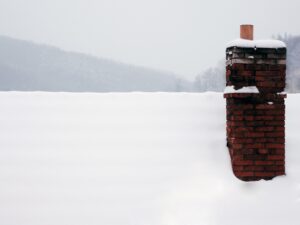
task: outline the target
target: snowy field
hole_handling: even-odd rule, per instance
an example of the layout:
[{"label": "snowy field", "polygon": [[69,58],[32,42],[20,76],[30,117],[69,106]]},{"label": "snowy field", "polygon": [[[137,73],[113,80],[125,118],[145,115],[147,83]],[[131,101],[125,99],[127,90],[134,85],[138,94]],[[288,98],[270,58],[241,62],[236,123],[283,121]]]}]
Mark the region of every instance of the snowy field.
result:
[{"label": "snowy field", "polygon": [[287,176],[279,177],[271,181],[265,181],[244,183],[235,178],[231,171],[229,155],[225,146],[225,101],[221,94],[212,93],[198,94],[174,93],[133,93],[89,94],[1,92],[0,97],[0,224],[7,225],[239,225],[300,225],[300,95],[288,95],[287,102],[286,136],[287,154]]}]

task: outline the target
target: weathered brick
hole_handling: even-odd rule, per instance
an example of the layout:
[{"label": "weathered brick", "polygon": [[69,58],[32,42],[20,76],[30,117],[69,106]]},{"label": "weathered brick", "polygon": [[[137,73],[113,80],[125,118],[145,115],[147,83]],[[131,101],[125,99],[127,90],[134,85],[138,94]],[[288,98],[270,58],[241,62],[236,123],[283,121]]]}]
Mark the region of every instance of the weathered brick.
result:
[{"label": "weathered brick", "polygon": [[268,155],[267,158],[269,160],[275,161],[278,160],[284,160],[284,155]]},{"label": "weathered brick", "polygon": [[243,171],[244,170],[244,166],[235,166],[234,165],[233,170],[237,172],[239,171]]},{"label": "weathered brick", "polygon": [[276,131],[278,132],[267,132],[264,134],[266,138],[267,137],[283,137],[284,136],[284,132],[280,131]]},{"label": "weathered brick", "polygon": [[280,165],[274,165],[270,166],[266,166],[265,168],[265,171],[283,171],[284,170],[284,166]]},{"label": "weathered brick", "polygon": [[255,143],[251,144],[245,144],[244,147],[246,148],[253,149],[264,148],[264,144],[260,143]]},{"label": "weathered brick", "polygon": [[264,70],[266,71],[256,71],[256,76],[261,76],[265,77],[266,75],[266,77],[275,76],[281,76],[281,75],[280,71],[272,70],[274,71],[268,71]]},{"label": "weathered brick", "polygon": [[272,161],[263,160],[261,161],[255,161],[254,164],[257,165],[274,165],[274,162]]},{"label": "weathered brick", "polygon": [[244,70],[245,66],[245,64],[241,64],[235,63],[236,64],[232,64],[231,68],[235,70]]},{"label": "weathered brick", "polygon": [[282,149],[275,149],[273,150],[273,154],[284,155],[285,153],[285,152],[284,148],[280,148]]},{"label": "weathered brick", "polygon": [[275,173],[275,176],[280,176],[285,175],[285,170],[284,169],[280,171],[276,171]]},{"label": "weathered brick", "polygon": [[275,165],[285,165],[285,162],[282,160],[278,161],[275,161]]},{"label": "weathered brick", "polygon": [[275,128],[273,127],[257,127],[256,126],[255,131],[263,131],[261,132],[270,131],[268,132],[273,131],[274,131]]},{"label": "weathered brick", "polygon": [[274,105],[270,104],[258,104],[258,106],[257,104],[255,108],[258,109],[275,109],[276,107]]},{"label": "weathered brick", "polygon": [[275,173],[273,172],[255,172],[255,176],[264,177],[270,177],[275,176]]},{"label": "weathered brick", "polygon": [[276,144],[270,143],[272,144],[266,144],[266,147],[269,148],[283,149],[284,149],[284,144]]},{"label": "weathered brick", "polygon": [[274,116],[255,116],[254,119],[257,120],[264,120],[262,121],[274,120]]},{"label": "weathered brick", "polygon": [[259,154],[268,154],[269,152],[269,150],[267,149],[261,148],[259,149],[258,150]]},{"label": "weathered brick", "polygon": [[252,154],[246,155],[246,154],[242,157],[244,157],[244,160],[248,160],[257,161],[265,160],[266,159],[266,155],[262,154]]},{"label": "weathered brick", "polygon": [[285,122],[283,121],[266,121],[264,122],[266,126],[284,126],[285,124]]},{"label": "weathered brick", "polygon": [[[227,136],[229,152],[232,160],[232,165],[236,176],[245,181],[264,179],[271,179],[275,176],[285,174],[284,162],[285,148],[285,110],[284,99],[286,95],[276,93],[284,91],[286,76],[286,49],[259,48],[255,49],[247,48],[233,48],[227,49],[226,84],[241,88],[245,86],[257,86],[260,93],[228,93],[223,95],[226,99],[227,119]],[[232,54],[228,53],[232,50]],[[251,59],[247,58],[251,55]]]},{"label": "weathered brick", "polygon": [[266,111],[266,115],[281,116],[279,115],[284,116],[285,111],[283,110],[275,110],[275,109],[271,111]]},{"label": "weathered brick", "polygon": [[263,132],[246,132],[244,136],[250,138],[255,138],[258,137],[256,138],[263,137],[265,136],[265,133]]},{"label": "weathered brick", "polygon": [[239,127],[244,125],[244,123],[240,121],[227,121],[227,126],[234,127]]},{"label": "weathered brick", "polygon": [[256,171],[264,171],[264,166],[260,166],[255,165],[251,166],[245,166],[242,168],[246,171],[253,171],[251,172]]},{"label": "weathered brick", "polygon": [[254,176],[254,172],[251,172],[247,171],[249,172],[244,171],[240,171],[238,172],[234,172],[235,176],[240,177],[250,177]]},{"label": "weathered brick", "polygon": [[236,160],[238,161],[233,161],[233,165],[239,165],[237,166],[248,165],[253,165],[253,161],[247,160]]}]

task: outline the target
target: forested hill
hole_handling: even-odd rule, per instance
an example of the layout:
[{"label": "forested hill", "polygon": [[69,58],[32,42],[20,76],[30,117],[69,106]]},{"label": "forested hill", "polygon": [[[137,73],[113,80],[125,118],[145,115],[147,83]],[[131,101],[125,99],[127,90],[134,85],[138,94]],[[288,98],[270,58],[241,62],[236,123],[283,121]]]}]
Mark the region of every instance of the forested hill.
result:
[{"label": "forested hill", "polygon": [[[50,91],[83,92],[114,92],[145,91],[149,92],[156,91],[166,91],[170,92],[187,91],[194,91],[198,92],[211,91],[223,92],[225,85],[225,59],[221,60],[213,67],[198,74],[194,82],[190,82],[172,73],[155,70],[126,64],[107,59],[99,58],[84,54],[64,51],[57,48],[48,46],[35,44],[31,42],[14,39],[0,35],[0,91],[16,90],[17,91]],[[284,41],[287,45],[287,86],[286,91],[291,92],[300,92],[300,36],[280,36],[276,38]]]},{"label": "forested hill", "polygon": [[0,35],[0,91],[14,90],[23,91],[61,91],[84,92],[104,92],[149,91],[189,91],[192,85],[188,82],[171,73],[140,67],[125,64],[110,60],[95,57],[83,54],[63,51],[58,48],[35,44],[31,42],[14,39]]}]

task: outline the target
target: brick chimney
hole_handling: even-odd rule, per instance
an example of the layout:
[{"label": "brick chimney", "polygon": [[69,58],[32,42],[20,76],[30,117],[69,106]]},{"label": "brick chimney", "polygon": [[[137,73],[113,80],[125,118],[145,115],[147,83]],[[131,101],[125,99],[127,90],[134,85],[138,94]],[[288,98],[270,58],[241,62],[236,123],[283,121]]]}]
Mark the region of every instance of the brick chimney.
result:
[{"label": "brick chimney", "polygon": [[226,88],[224,94],[226,99],[227,121],[227,144],[231,158],[233,173],[240,179],[246,181],[253,181],[263,179],[268,180],[280,175],[285,175],[285,102],[286,94],[283,93],[285,87],[286,67],[286,48],[283,42],[275,40],[263,40],[253,41],[253,25],[241,25],[240,30],[240,39],[233,41],[228,44],[226,51]]}]

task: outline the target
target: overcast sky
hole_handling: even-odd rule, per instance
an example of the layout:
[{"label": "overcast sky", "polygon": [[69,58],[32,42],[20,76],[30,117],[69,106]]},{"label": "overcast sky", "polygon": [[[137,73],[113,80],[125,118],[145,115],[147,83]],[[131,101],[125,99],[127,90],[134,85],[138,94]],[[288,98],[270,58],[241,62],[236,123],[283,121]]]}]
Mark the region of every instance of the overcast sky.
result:
[{"label": "overcast sky", "polygon": [[235,0],[220,1],[212,0],[207,1],[197,0],[0,0],[0,34],[46,44],[54,45],[67,50],[83,52],[132,64],[140,65],[174,72],[188,78],[194,77],[198,73],[217,63],[224,56],[225,46],[227,42],[239,37],[239,25],[243,23],[251,23],[255,25],[255,38],[260,39],[269,38],[273,35],[286,33],[296,35],[300,35],[300,0],[253,0],[249,1]]}]

